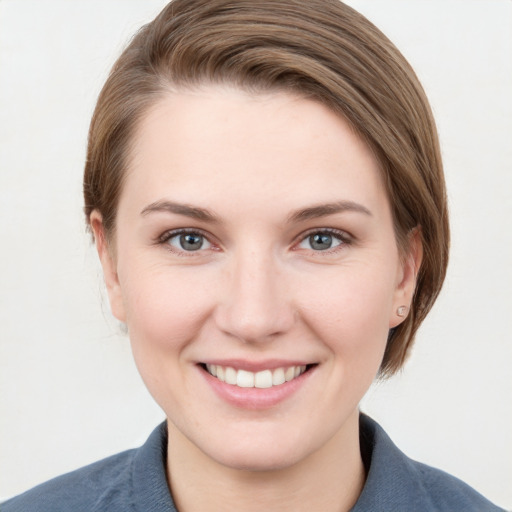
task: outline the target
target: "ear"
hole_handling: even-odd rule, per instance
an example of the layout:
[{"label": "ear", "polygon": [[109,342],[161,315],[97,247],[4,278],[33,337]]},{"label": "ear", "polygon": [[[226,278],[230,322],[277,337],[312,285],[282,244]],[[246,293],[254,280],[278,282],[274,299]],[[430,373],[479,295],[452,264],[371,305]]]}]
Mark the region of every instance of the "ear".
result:
[{"label": "ear", "polygon": [[93,232],[96,247],[103,270],[104,277],[112,313],[120,322],[125,322],[125,313],[122,292],[118,277],[116,259],[112,249],[109,245],[104,229],[102,217],[98,210],[94,210],[90,216],[90,225]]},{"label": "ear", "polygon": [[389,328],[395,327],[404,321],[410,310],[411,305],[416,287],[417,277],[421,264],[423,256],[423,249],[421,237],[421,227],[416,227],[409,234],[408,246],[406,254],[401,258],[396,290],[395,291],[393,303],[393,311],[391,312]]}]

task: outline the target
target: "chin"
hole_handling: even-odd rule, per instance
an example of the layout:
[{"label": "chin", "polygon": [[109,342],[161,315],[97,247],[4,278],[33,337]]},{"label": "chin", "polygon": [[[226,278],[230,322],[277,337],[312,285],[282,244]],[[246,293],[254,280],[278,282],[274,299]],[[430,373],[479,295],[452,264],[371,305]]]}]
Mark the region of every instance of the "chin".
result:
[{"label": "chin", "polygon": [[254,446],[250,452],[246,449],[242,450],[238,453],[223,453],[216,461],[231,469],[240,471],[255,472],[269,472],[282,470],[294,466],[301,458],[296,449],[294,453],[283,453],[282,450],[278,453],[274,451],[270,453],[266,451],[254,449]]},{"label": "chin", "polygon": [[[242,439],[236,441],[234,437],[227,436],[223,437],[222,442],[216,449],[211,446],[206,455],[220,464],[231,469],[255,472],[276,471],[291,467],[309,456],[309,451],[314,451],[314,449],[309,450],[303,440],[295,439],[293,435],[281,437],[247,435]],[[226,439],[231,439],[229,446],[226,446]]]}]

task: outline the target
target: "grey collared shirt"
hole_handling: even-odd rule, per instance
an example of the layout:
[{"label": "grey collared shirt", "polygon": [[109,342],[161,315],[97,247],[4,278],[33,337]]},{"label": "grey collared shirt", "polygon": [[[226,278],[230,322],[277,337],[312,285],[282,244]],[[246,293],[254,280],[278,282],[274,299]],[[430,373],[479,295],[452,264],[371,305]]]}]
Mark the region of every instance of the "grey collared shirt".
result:
[{"label": "grey collared shirt", "polygon": [[[156,428],[142,447],[121,453],[49,481],[0,505],[0,512],[177,512],[166,479],[166,463],[167,429],[165,422]],[[410,459],[397,448],[379,425],[367,416],[361,414],[360,421],[361,450],[367,473],[367,479],[361,495],[351,512],[366,512],[370,511],[387,512],[473,512],[491,512],[503,510],[491,503],[469,486],[448,474]]]}]

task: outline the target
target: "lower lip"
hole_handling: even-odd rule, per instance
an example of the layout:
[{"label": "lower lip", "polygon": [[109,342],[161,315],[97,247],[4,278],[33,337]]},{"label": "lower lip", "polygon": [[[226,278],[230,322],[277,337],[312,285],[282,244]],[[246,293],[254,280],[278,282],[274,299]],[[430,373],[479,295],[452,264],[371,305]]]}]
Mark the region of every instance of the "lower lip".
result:
[{"label": "lower lip", "polygon": [[315,367],[311,368],[299,376],[290,381],[284,383],[280,385],[267,388],[245,388],[225,383],[214,377],[201,367],[198,367],[207,382],[219,397],[233,406],[244,409],[251,410],[259,410],[271,408],[288,399],[300,389],[307,382],[314,371]]}]

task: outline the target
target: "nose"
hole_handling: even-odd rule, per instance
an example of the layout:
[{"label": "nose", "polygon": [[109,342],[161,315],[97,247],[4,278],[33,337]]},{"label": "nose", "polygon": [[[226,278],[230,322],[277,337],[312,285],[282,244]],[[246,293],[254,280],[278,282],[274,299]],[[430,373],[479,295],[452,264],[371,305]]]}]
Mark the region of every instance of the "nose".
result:
[{"label": "nose", "polygon": [[295,322],[295,314],[290,293],[281,264],[269,255],[270,251],[254,250],[244,252],[233,257],[228,269],[226,279],[222,286],[223,296],[216,309],[215,315],[216,325],[221,331],[246,343],[256,343],[270,340],[289,331]]}]

